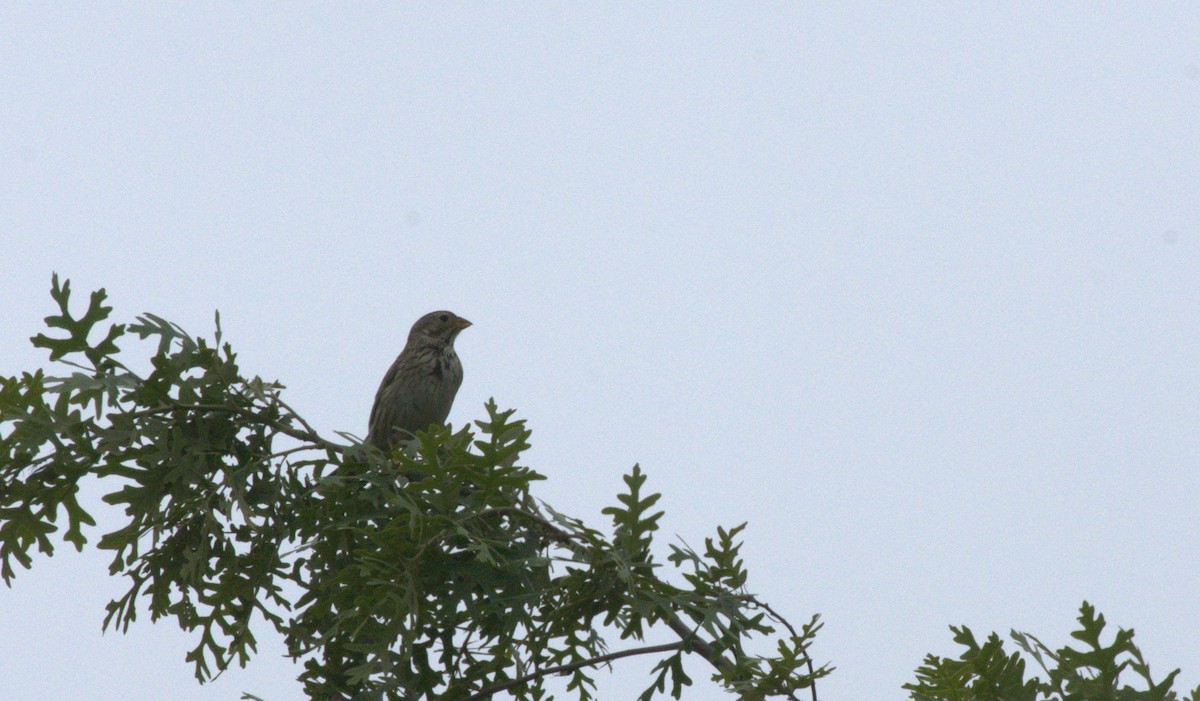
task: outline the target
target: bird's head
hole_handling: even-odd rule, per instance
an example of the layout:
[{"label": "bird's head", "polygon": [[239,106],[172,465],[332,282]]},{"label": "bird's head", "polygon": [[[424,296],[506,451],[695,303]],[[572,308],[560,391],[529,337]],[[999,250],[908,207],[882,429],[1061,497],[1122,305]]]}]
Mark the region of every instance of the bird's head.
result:
[{"label": "bird's head", "polygon": [[409,335],[409,342],[433,343],[450,345],[462,330],[473,324],[449,311],[434,311],[423,316],[414,323]]}]

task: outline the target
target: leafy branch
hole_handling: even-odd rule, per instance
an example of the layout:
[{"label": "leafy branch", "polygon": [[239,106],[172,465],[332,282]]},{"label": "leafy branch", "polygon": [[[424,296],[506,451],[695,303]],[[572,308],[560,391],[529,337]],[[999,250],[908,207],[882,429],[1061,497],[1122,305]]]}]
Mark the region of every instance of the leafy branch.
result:
[{"label": "leafy branch", "polygon": [[600,655],[596,657],[533,672],[521,676],[515,679],[486,687],[468,697],[467,701],[475,701],[488,698],[498,693],[526,685],[531,681],[544,677],[560,675],[585,667],[596,666],[627,657],[639,655],[678,651],[682,649],[685,643],[672,643],[660,645],[649,646]]},{"label": "leafy branch", "polygon": [[[790,696],[830,671],[813,667],[807,651],[820,625],[816,617],[798,630],[744,590],[748,575],[739,556],[741,527],[718,530],[701,553],[675,545],[668,559],[681,583],[669,583],[653,555],[653,539],[663,515],[640,467],[625,476],[626,491],[602,513],[612,520],[610,536],[533,498],[530,487],[543,477],[519,462],[530,435],[523,422],[488,402],[485,418],[457,431],[435,427],[388,456],[343,434],[345,444],[326,439],[282,399],[283,385],[243,374],[217,320],[213,340],[194,337],[168,320],[144,313],[131,324],[109,324],[104,290],[93,292],[82,316],[70,313],[70,285],[53,278],[51,294],[60,309],[32,341],[73,372],[52,377],[40,370],[0,379],[0,573],[11,584],[14,563],[28,569],[33,549],[53,554],[52,535],[65,515],[64,539],[81,550],[95,521],[77,499],[81,479],[95,479],[107,489],[103,501],[124,511],[124,523],[99,538],[98,546],[113,553],[110,572],[130,583],[125,594],[109,604],[105,623],[126,630],[145,609],[153,621],[166,616],[198,637],[187,657],[201,682],[254,656],[258,626],[270,625],[283,635],[310,698],[467,699],[508,691],[523,699],[545,699],[545,677],[566,674],[568,692],[583,700],[593,698],[592,667],[634,655],[660,655],[643,699],[670,692],[676,699],[691,681],[684,669],[685,655],[698,655],[714,669],[712,677],[742,699]],[[680,642],[609,652],[601,629],[637,641],[659,623],[674,631]],[[138,374],[120,359],[121,343],[129,334],[154,344],[147,371]],[[751,653],[774,635],[776,624],[787,628],[769,656]]]},{"label": "leafy branch", "polygon": [[[917,681],[904,686],[914,701],[957,701],[961,700],[994,701],[1175,701],[1179,696],[1171,689],[1180,670],[1176,669],[1156,683],[1134,640],[1133,630],[1119,629],[1110,644],[1104,644],[1102,636],[1106,624],[1104,618],[1086,600],[1080,607],[1079,629],[1071,633],[1071,637],[1085,644],[1083,649],[1066,646],[1054,652],[1031,634],[1011,631],[1010,636],[1020,650],[1008,653],[1001,638],[993,632],[982,645],[968,628],[951,626],[954,641],[965,648],[957,660],[928,655],[917,671]],[[1047,675],[1046,679],[1025,677],[1026,661],[1022,652],[1034,660]],[[1187,701],[1200,701],[1200,686],[1186,696]],[[1122,675],[1132,671],[1136,686],[1128,684]]]}]

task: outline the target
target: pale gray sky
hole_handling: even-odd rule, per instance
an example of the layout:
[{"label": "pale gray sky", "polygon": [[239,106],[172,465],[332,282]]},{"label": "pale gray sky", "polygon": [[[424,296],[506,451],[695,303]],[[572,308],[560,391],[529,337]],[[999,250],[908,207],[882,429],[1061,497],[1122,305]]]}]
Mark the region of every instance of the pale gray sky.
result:
[{"label": "pale gray sky", "polygon": [[[1200,683],[1200,362],[1200,3],[733,4],[97,4],[0,4],[0,335],[0,371],[9,374],[43,362],[24,339],[41,329],[52,270],[82,291],[107,286],[121,319],[149,310],[207,334],[216,307],[246,371],[283,380],[291,402],[323,430],[363,431],[375,388],[417,315],[446,307],[476,322],[457,343],[467,373],[451,421],[481,418],[487,397],[519,410],[535,430],[527,464],[549,476],[538,495],[596,524],[633,462],[641,462],[667,511],[661,547],[674,534],[696,545],[717,526],[744,522],[749,587],[798,622],[819,611],[826,622],[814,655],[839,669],[820,686],[826,701],[897,699],[925,652],[954,653],[947,625],[1027,630],[1062,645],[1083,598],[1136,633],[1156,673],[1182,665],[1184,686]],[[199,688],[183,658],[193,641],[165,623],[100,637],[104,602],[123,591],[101,556],[64,549],[0,591],[0,698],[235,700],[246,690],[273,701],[297,698],[296,673],[270,635],[252,665]],[[604,698],[634,698],[645,664],[624,662],[600,679]],[[695,661],[689,699],[723,698]]]}]

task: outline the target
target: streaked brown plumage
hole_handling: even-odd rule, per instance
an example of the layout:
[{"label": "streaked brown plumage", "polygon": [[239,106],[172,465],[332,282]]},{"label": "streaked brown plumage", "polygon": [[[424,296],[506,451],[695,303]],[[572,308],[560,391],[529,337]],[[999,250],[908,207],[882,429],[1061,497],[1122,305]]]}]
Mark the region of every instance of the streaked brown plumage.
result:
[{"label": "streaked brown plumage", "polygon": [[370,416],[367,442],[387,451],[416,432],[445,423],[463,376],[461,363],[453,347],[456,336],[472,323],[447,311],[436,311],[423,316],[413,325],[404,348],[388,370],[378,390]]}]

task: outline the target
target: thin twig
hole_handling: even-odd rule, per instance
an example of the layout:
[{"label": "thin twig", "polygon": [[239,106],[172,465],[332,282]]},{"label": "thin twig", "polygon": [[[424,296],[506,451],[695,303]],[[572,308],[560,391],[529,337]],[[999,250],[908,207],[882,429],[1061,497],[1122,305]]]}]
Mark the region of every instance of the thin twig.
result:
[{"label": "thin twig", "polygon": [[471,696],[467,697],[466,701],[474,701],[490,697],[497,693],[523,685],[537,678],[559,674],[565,674],[584,667],[597,665],[618,659],[635,655],[650,654],[679,650],[683,648],[686,643],[680,642],[667,644],[637,648],[607,654],[585,660],[533,672],[509,681],[483,688]]},{"label": "thin twig", "polygon": [[[765,610],[769,616],[786,627],[795,639],[801,637],[789,621],[775,611],[770,605],[763,602],[752,596],[750,600],[753,604]],[[817,697],[815,673],[812,658],[805,650],[805,659],[809,670],[809,674],[812,679],[811,687],[810,685],[812,701],[817,701]]]},{"label": "thin twig", "polygon": [[[676,613],[668,613],[664,619],[667,624],[681,639],[681,643],[687,651],[699,654],[719,672],[726,673],[733,669],[733,665],[705,639],[699,636],[698,629],[688,626]],[[560,544],[582,558],[586,562],[588,554],[583,545],[570,541],[560,541]]]},{"label": "thin twig", "polygon": [[265,458],[272,460],[280,458],[294,453],[321,449],[321,446],[314,443],[310,443],[281,451],[275,452]]},{"label": "thin twig", "polygon": [[481,510],[476,515],[481,518],[494,515],[513,514],[521,516],[532,521],[539,526],[548,531],[552,538],[558,542],[569,542],[573,539],[577,539],[586,544],[586,540],[581,536],[564,531],[539,515],[516,506],[501,506]]},{"label": "thin twig", "polygon": [[[290,414],[310,435],[319,439],[319,435],[313,427],[297,412],[289,405],[276,395],[273,399],[277,404],[287,410]],[[333,445],[322,439],[320,439],[322,443]]]},{"label": "thin twig", "polygon": [[155,407],[126,413],[125,416],[134,417],[176,411],[201,411],[224,412],[251,419],[274,429],[279,432],[302,441],[308,441],[322,448],[336,452],[344,452],[348,446],[339,445],[325,439],[318,434],[305,422],[301,422],[306,430],[300,430],[278,422],[270,421],[265,421],[255,413],[242,408],[219,404],[186,404],[174,402],[170,406]]}]

